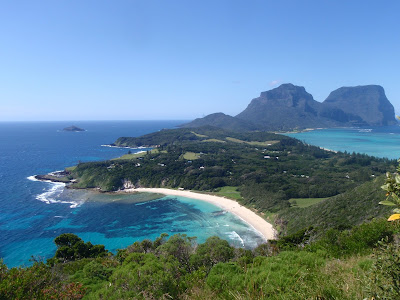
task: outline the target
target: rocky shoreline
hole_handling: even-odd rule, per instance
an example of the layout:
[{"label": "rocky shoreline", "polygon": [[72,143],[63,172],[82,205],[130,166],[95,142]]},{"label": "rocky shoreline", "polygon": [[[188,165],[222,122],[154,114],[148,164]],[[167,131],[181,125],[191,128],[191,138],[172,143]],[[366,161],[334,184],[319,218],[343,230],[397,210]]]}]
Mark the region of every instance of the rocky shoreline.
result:
[{"label": "rocky shoreline", "polygon": [[63,171],[57,171],[51,172],[47,174],[43,175],[34,175],[34,178],[40,181],[63,182],[61,183],[73,183],[74,181],[74,179],[69,178],[70,174],[71,173],[65,170],[61,170]]}]

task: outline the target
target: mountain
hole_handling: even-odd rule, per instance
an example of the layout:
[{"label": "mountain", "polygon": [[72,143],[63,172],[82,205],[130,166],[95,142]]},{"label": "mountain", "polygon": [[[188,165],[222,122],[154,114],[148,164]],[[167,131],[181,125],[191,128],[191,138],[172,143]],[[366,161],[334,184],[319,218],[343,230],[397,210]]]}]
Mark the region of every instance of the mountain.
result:
[{"label": "mountain", "polygon": [[348,117],[347,121],[356,125],[358,122],[362,125],[381,126],[393,125],[397,124],[395,117],[394,108],[387,98],[383,88],[378,85],[368,85],[366,86],[346,87],[342,87],[330,93],[328,97],[323,103],[324,108],[333,109],[337,108],[342,110]]},{"label": "mountain", "polygon": [[185,128],[190,128],[206,126],[212,126],[235,131],[253,131],[258,129],[258,126],[254,125],[249,121],[241,120],[241,119],[230,116],[223,113],[215,113],[207,116],[203,118],[198,118],[191,122],[186,124],[179,126]]},{"label": "mountain", "polygon": [[181,127],[196,127],[210,125],[237,131],[268,130],[285,130],[324,127],[355,126],[381,126],[398,124],[394,116],[394,108],[387,98],[383,88],[377,85],[372,85],[352,87],[343,87],[333,91],[323,103],[316,101],[311,94],[306,91],[304,87],[294,85],[289,83],[268,91],[261,93],[259,97],[252,100],[245,110],[234,117],[229,116],[222,113],[212,114],[183,125]]},{"label": "mountain", "polygon": [[336,122],[331,122],[327,119],[319,117],[319,112],[322,108],[322,104],[313,99],[313,96],[307,92],[304,87],[296,86],[292,84],[283,84],[277,88],[261,93],[260,97],[253,99],[246,109],[235,117],[247,121],[251,120],[257,125],[259,129],[266,130],[287,130],[295,128],[321,127],[334,126]]}]

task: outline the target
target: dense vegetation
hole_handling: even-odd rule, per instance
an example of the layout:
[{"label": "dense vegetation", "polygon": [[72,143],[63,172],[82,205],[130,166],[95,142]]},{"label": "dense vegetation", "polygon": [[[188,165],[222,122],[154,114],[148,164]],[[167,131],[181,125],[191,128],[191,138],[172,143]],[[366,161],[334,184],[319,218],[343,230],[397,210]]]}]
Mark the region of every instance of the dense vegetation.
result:
[{"label": "dense vegetation", "polygon": [[[46,263],[33,259],[33,266],[8,269],[0,259],[0,299],[239,299],[398,299],[400,295],[400,221],[391,223],[377,216],[388,216],[390,209],[377,203],[384,198],[383,186],[389,198],[380,203],[396,207],[393,212],[400,218],[400,175],[388,173],[384,180],[383,172],[394,170],[394,162],[359,154],[335,153],[307,145],[298,140],[270,133],[235,133],[209,128],[192,130],[187,129],[167,130],[139,138],[127,138],[122,141],[128,146],[158,146],[144,155],[129,155],[117,160],[81,164],[68,170],[70,179],[76,179],[75,187],[99,187],[104,191],[120,189],[125,185],[195,189],[228,196],[273,216],[281,235],[278,240],[271,240],[251,250],[233,247],[219,237],[211,237],[203,244],[197,244],[195,238],[180,234],[169,237],[164,233],[154,241],[144,240],[112,254],[102,246],[82,241],[77,235],[66,233],[56,238],[57,252]],[[297,198],[303,205],[291,206]]]},{"label": "dense vegetation", "polygon": [[[399,282],[400,278],[399,267],[400,255],[398,243],[392,243],[398,234],[398,225],[390,223],[385,220],[375,220],[349,230],[341,231],[330,230],[317,241],[312,243],[312,236],[304,230],[284,238],[261,245],[252,251],[231,247],[227,242],[216,237],[211,237],[203,244],[197,245],[195,239],[179,234],[169,238],[164,234],[154,241],[147,240],[137,242],[113,255],[109,253],[100,245],[96,245],[97,253],[90,253],[81,245],[87,245],[74,234],[64,234],[55,239],[58,249],[56,255],[46,263],[35,261],[32,267],[8,269],[0,260],[0,299],[212,299],[365,299],[397,299],[400,295]],[[62,255],[65,251],[74,255]]]},{"label": "dense vegetation", "polygon": [[300,208],[294,207],[283,210],[278,214],[278,219],[284,223],[282,228],[286,228],[286,233],[293,233],[300,228],[305,228],[312,227],[318,229],[321,233],[329,229],[347,229],[356,224],[360,224],[373,218],[379,216],[385,216],[389,214],[390,208],[378,204],[379,200],[383,198],[384,194],[380,188],[384,181],[384,176],[380,176],[374,180],[365,183],[349,191],[327,199],[319,203],[306,208]]},{"label": "dense vegetation", "polygon": [[[121,138],[115,143],[126,146],[153,146],[158,148],[143,156],[124,156],[132,159],[123,159],[79,164],[70,175],[79,181],[73,185],[79,188],[100,188],[104,191],[119,190],[126,184],[132,186],[180,188],[218,193],[222,188],[233,187],[240,193],[240,197],[234,197],[245,205],[269,214],[275,214],[276,225],[283,233],[287,231],[293,233],[294,229],[305,228],[313,224],[324,230],[337,227],[346,228],[385,213],[385,209],[379,207],[376,195],[376,186],[371,182],[387,171],[394,170],[394,161],[361,154],[336,153],[308,145],[298,140],[278,134],[263,132],[244,133],[230,132],[210,127],[193,129],[185,129],[164,130],[137,138]],[[293,208],[290,201],[294,198],[329,198],[307,209]],[[324,219],[328,215],[330,222]],[[333,211],[336,216],[329,215]],[[355,188],[365,183],[363,187]],[[354,207],[350,211],[347,207]]]}]

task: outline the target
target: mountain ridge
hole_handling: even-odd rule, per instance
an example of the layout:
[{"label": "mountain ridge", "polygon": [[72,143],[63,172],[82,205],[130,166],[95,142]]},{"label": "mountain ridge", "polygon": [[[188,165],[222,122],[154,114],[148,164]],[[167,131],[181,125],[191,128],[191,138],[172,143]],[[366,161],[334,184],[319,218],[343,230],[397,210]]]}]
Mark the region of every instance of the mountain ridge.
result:
[{"label": "mountain ridge", "polygon": [[383,87],[376,85],[370,85],[350,87],[342,87],[331,92],[324,102],[318,102],[313,97],[304,87],[287,83],[267,91],[261,92],[259,97],[252,99],[245,110],[235,116],[231,116],[221,113],[211,114],[182,125],[189,128],[209,125],[236,131],[275,130],[287,130],[311,128],[326,127],[371,126],[384,126],[397,124],[393,106],[386,97]]}]

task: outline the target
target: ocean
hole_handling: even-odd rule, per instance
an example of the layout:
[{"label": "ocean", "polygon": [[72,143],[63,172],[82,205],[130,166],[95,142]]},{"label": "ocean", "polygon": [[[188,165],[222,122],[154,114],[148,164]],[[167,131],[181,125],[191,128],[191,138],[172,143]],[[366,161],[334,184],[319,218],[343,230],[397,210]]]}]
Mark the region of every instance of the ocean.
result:
[{"label": "ocean", "polygon": [[296,138],[309,144],[336,151],[362,153],[378,157],[383,157],[391,159],[400,159],[400,128],[399,124],[394,126],[373,127],[363,128],[342,128],[320,129],[305,132],[295,133],[290,133],[286,135]]},{"label": "ocean", "polygon": [[[104,244],[108,250],[113,251],[144,239],[154,239],[164,232],[170,235],[181,233],[197,237],[197,243],[203,243],[208,236],[216,235],[227,240],[233,245],[252,248],[263,242],[262,237],[252,228],[233,215],[220,210],[220,208],[199,200],[170,196],[151,201],[141,202],[143,195],[115,195],[95,193],[88,191],[65,189],[63,184],[34,181],[31,176],[64,169],[80,162],[104,160],[120,156],[126,153],[129,149],[105,147],[100,145],[113,143],[119,136],[138,136],[165,128],[173,128],[185,121],[106,121],[100,122],[0,122],[0,256],[9,267],[30,265],[32,257],[36,259],[45,259],[53,256],[56,249],[53,239],[61,233],[71,232],[94,244]],[[400,157],[400,126],[382,127],[325,129],[287,135],[297,138],[307,143],[337,151],[358,152],[381,157],[396,159]],[[84,128],[86,132],[65,132],[60,129],[72,124]],[[132,153],[144,149],[131,149]]]},{"label": "ocean", "polygon": [[[56,171],[81,162],[111,159],[127,153],[129,149],[105,147],[101,145],[113,143],[119,136],[137,136],[167,128],[173,128],[185,121],[93,121],[77,122],[0,122],[0,256],[9,267],[32,265],[32,259],[44,260],[54,255],[56,248],[53,242],[58,235],[69,232],[76,234],[85,241],[90,241],[94,244],[102,244],[111,251],[126,247],[136,241],[147,239],[154,239],[162,233],[174,234],[181,233],[197,237],[197,242],[202,243],[209,237],[215,235],[227,240],[233,245],[252,249],[264,241],[260,234],[235,216],[211,204],[198,200],[169,196],[146,202],[141,202],[143,195],[114,195],[97,193],[88,191],[65,189],[63,184],[37,181],[31,176]],[[88,130],[84,132],[65,132],[61,129],[73,124]],[[132,153],[146,149],[131,149]]]}]

